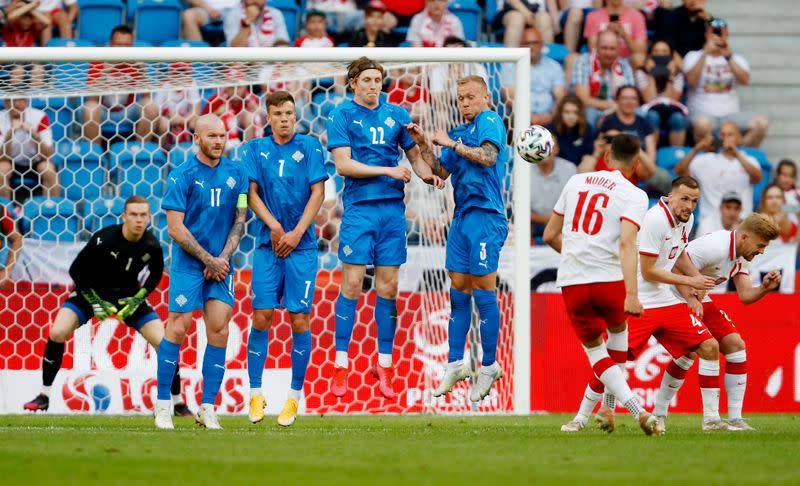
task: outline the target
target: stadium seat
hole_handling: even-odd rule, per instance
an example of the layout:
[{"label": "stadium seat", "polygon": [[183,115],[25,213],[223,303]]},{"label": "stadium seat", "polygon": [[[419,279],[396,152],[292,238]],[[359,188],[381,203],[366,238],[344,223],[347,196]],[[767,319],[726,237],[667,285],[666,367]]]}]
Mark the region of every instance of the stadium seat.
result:
[{"label": "stadium seat", "polygon": [[159,47],[181,47],[185,48],[194,47],[210,47],[208,43],[204,41],[200,41],[183,39],[173,39],[162,42]]},{"label": "stadium seat", "polygon": [[83,39],[61,38],[53,38],[49,40],[46,46],[49,47],[95,47],[95,45],[90,41]]},{"label": "stadium seat", "polygon": [[51,198],[40,196],[33,196],[23,204],[24,229],[28,238],[53,241],[76,241],[80,227],[79,220],[76,210],[75,203],[64,198]]},{"label": "stadium seat", "polygon": [[66,198],[77,202],[85,200],[92,200],[99,197],[107,180],[107,171],[105,167],[102,152],[102,148],[88,141],[75,141],[65,140],[57,144],[55,153],[54,162],[58,170],[59,182],[63,189]]},{"label": "stadium seat", "polygon": [[78,4],[80,13],[79,17],[79,38],[87,40],[97,45],[107,43],[110,37],[111,31],[117,26],[124,23],[125,4],[120,0],[79,0]]},{"label": "stadium seat", "polygon": [[156,44],[160,44],[171,39],[178,38],[180,34],[182,5],[176,0],[139,0],[134,7],[134,29],[136,38]]},{"label": "stadium seat", "polygon": [[128,141],[114,143],[109,147],[110,157],[109,161],[112,172],[112,177],[117,183],[118,196],[125,198],[135,195],[146,197],[161,197],[164,192],[164,167],[168,160],[157,144],[149,142]]},{"label": "stadium seat", "polygon": [[543,47],[542,53],[546,56],[558,62],[563,65],[566,58],[570,53],[569,49],[565,45],[557,43],[548,43]]},{"label": "stadium seat", "polygon": [[95,232],[102,228],[112,225],[122,223],[122,214],[124,210],[125,199],[116,197],[100,198],[92,200],[90,204],[85,204],[83,213],[85,229],[91,233]]},{"label": "stadium seat", "polygon": [[480,29],[481,9],[474,1],[466,0],[457,0],[449,4],[449,10],[461,20],[464,30],[465,39],[471,41],[477,41]]},{"label": "stadium seat", "polygon": [[680,161],[684,157],[691,151],[691,147],[663,147],[657,150],[656,162],[657,166],[663,168],[673,174],[674,174],[674,168]]},{"label": "stadium seat", "polygon": [[299,25],[301,21],[301,13],[300,8],[294,0],[269,0],[269,6],[277,9],[282,12],[290,39],[289,40],[292,44],[297,37]]}]

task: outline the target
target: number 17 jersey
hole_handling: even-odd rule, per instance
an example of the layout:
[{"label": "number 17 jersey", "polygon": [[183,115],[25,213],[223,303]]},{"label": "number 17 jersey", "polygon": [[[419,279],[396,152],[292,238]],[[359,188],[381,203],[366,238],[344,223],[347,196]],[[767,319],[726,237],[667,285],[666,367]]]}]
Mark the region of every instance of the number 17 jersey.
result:
[{"label": "number 17 jersey", "polygon": [[560,287],[582,284],[619,281],[623,279],[619,256],[619,244],[622,220],[628,220],[640,228],[648,206],[648,199],[645,192],[633,185],[618,171],[601,171],[573,175],[563,189],[553,211],[563,217],[561,257],[556,284]]}]

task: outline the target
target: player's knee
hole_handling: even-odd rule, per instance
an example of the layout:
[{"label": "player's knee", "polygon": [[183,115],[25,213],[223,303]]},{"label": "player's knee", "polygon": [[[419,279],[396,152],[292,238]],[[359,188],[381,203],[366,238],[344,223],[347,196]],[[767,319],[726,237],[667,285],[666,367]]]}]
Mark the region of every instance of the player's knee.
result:
[{"label": "player's knee", "polygon": [[341,288],[341,292],[346,298],[353,299],[357,298],[360,293],[362,284],[362,280],[356,275],[346,275],[342,277]]},{"label": "player's knee", "polygon": [[49,339],[54,342],[59,343],[65,343],[70,336],[72,332],[71,328],[53,323],[55,324],[51,327]]},{"label": "player's knee", "polygon": [[398,284],[397,280],[391,279],[386,279],[388,280],[378,281],[376,286],[378,295],[383,298],[392,300],[397,298],[398,290]]},{"label": "player's knee", "polygon": [[718,359],[719,353],[719,345],[716,339],[711,338],[707,340],[700,344],[697,353],[700,358],[708,360],[714,360]]},{"label": "player's knee", "polygon": [[583,10],[579,8],[573,8],[568,11],[567,22],[573,25],[577,25],[583,21]]},{"label": "player's knee", "polygon": [[305,332],[309,330],[310,326],[310,320],[308,314],[296,314],[290,313],[290,318],[291,322],[292,332],[296,334]]},{"label": "player's knee", "polygon": [[258,330],[265,331],[270,329],[272,325],[274,313],[275,310],[269,309],[267,310],[258,310],[254,312],[253,321],[253,327]]},{"label": "player's knee", "polygon": [[727,354],[745,350],[746,346],[744,341],[740,335],[733,333],[735,334],[730,334],[724,338],[720,344],[720,349],[723,354]]}]

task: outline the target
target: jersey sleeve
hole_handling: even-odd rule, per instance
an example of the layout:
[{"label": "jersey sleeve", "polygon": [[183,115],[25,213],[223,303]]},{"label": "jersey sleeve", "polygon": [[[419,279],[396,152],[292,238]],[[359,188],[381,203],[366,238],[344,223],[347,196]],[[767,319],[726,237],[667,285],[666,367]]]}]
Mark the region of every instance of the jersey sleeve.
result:
[{"label": "jersey sleeve", "polygon": [[478,119],[477,127],[479,138],[479,146],[488,141],[494,145],[499,151],[503,149],[506,139],[502,125],[499,121],[499,116],[493,112],[492,114],[483,116]]},{"label": "jersey sleeve", "polygon": [[663,240],[667,229],[663,221],[663,218],[659,219],[660,215],[653,212],[649,212],[645,215],[638,239],[639,253],[643,255],[658,257]]},{"label": "jersey sleeve", "polygon": [[441,152],[440,161],[443,168],[452,174],[455,169],[455,158],[457,157],[454,151],[448,148],[443,148]]},{"label": "jersey sleeve", "polygon": [[350,146],[349,136],[347,132],[347,119],[343,112],[344,111],[334,109],[326,121],[326,126],[328,138],[328,151],[341,147]]},{"label": "jersey sleeve", "polygon": [[398,107],[396,115],[397,121],[401,126],[399,132],[399,143],[402,149],[406,151],[414,147],[416,144],[404,126],[412,122],[411,117],[408,111],[402,107]]},{"label": "jersey sleeve", "polygon": [[309,186],[328,179],[328,175],[324,163],[324,153],[321,143],[315,138],[311,137],[308,145],[308,174]]},{"label": "jersey sleeve", "polygon": [[98,280],[96,273],[99,269],[97,262],[100,256],[101,237],[98,232],[94,234],[84,247],[80,251],[72,263],[69,269],[70,276],[75,284],[76,289],[85,290],[92,288]]},{"label": "jersey sleeve", "polygon": [[154,291],[158,285],[162,277],[164,269],[164,258],[162,248],[157,239],[153,235],[148,253],[150,256],[148,263],[150,274],[142,286],[147,290],[148,295]]},{"label": "jersey sleeve", "polygon": [[697,270],[702,272],[702,269],[709,265],[714,259],[714,248],[715,244],[714,239],[714,233],[712,233],[707,235],[697,238],[689,243],[686,248],[686,251],[692,262]]},{"label": "jersey sleeve", "polygon": [[641,229],[644,218],[647,211],[648,203],[648,199],[645,193],[639,189],[635,189],[628,201],[625,202],[625,206],[620,217],[621,220],[626,220],[631,222]]},{"label": "jersey sleeve", "polygon": [[166,193],[162,202],[162,208],[166,210],[174,210],[186,213],[187,208],[188,192],[188,187],[185,181],[184,173],[182,172],[174,176],[168,176]]},{"label": "jersey sleeve", "polygon": [[750,262],[743,258],[739,258],[740,267],[738,271],[734,276],[741,274],[746,275],[750,275],[750,268],[751,262]]}]

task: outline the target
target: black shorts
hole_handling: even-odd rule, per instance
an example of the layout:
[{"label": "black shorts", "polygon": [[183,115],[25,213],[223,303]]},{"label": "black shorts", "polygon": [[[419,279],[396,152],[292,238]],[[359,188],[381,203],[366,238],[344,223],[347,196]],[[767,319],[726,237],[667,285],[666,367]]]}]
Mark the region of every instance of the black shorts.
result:
[{"label": "black shorts", "polygon": [[[71,309],[78,315],[79,321],[79,326],[81,326],[89,321],[94,315],[90,304],[81,296],[74,291],[61,306]],[[159,318],[153,308],[145,302],[141,304],[131,316],[125,322],[126,325],[138,331],[147,323]]]}]

